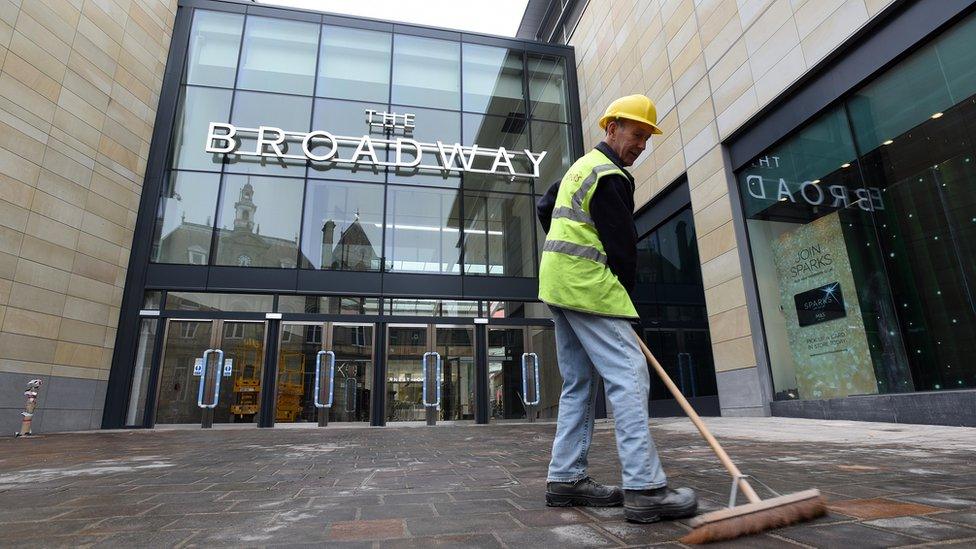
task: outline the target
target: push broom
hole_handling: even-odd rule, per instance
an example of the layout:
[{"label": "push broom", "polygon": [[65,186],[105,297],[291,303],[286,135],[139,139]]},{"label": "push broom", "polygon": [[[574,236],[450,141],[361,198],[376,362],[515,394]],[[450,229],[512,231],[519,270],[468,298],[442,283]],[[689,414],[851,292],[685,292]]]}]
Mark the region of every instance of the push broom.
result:
[{"label": "push broom", "polygon": [[[826,513],[826,505],[818,489],[812,489],[767,499],[760,499],[749,483],[721,446],[641,339],[637,337],[638,342],[645,356],[669,390],[733,478],[729,507],[695,517],[691,523],[693,530],[679,540],[691,544],[699,544],[735,538],[814,519]],[[741,490],[750,503],[735,506],[736,490]]]}]

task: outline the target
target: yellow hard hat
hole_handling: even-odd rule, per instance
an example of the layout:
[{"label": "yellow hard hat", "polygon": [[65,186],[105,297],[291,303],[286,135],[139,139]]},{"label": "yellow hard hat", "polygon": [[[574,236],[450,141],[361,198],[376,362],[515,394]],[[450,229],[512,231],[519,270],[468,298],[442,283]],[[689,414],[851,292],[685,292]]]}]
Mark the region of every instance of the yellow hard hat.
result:
[{"label": "yellow hard hat", "polygon": [[662,130],[657,125],[657,114],[654,102],[646,96],[638,94],[618,98],[611,103],[599,121],[600,128],[605,130],[608,123],[616,118],[622,118],[646,124],[651,126],[654,134],[663,134]]}]

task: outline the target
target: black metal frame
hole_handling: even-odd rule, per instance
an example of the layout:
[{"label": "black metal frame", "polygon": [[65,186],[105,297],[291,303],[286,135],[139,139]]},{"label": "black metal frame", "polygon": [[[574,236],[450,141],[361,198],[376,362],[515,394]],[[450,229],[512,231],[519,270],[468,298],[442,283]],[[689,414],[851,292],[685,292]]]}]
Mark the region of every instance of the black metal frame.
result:
[{"label": "black metal frame", "polygon": [[[194,9],[264,16],[385,31],[416,36],[455,40],[459,42],[507,47],[530,53],[544,54],[565,59],[569,107],[570,152],[574,158],[582,155],[582,135],[574,51],[571,47],[364,18],[332,15],[306,10],[256,5],[242,0],[179,0],[172,38],[155,120],[151,146],[133,238],[102,422],[102,428],[123,428],[132,377],[132,360],[135,354],[143,295],[146,290],[179,290],[382,296],[387,295],[465,299],[488,299],[536,301],[537,278],[314,271],[302,269],[280,269],[160,264],[150,263],[152,235],[163,181],[169,169],[168,162]],[[153,356],[150,390],[157,386],[165,320],[174,315],[162,310]],[[372,317],[378,328],[376,356],[385,355],[383,329],[391,317]],[[264,320],[263,313],[219,313],[205,318]],[[552,324],[543,319],[492,319],[492,324]],[[154,393],[149,392],[144,426],[152,425],[155,406],[147,406]],[[382,410],[384,397],[381,391],[374,391],[374,410]],[[269,324],[269,341],[275,341],[278,323],[272,320]],[[269,351],[266,355],[266,372],[273,370],[274,362]],[[385,374],[375,367],[373,376],[382,384]],[[382,414],[374,414],[373,425],[383,425]],[[190,318],[202,313],[178,312],[181,318]],[[447,320],[424,317],[425,323]],[[283,321],[302,316],[283,314]],[[315,320],[325,320],[327,315],[313,315]]]}]

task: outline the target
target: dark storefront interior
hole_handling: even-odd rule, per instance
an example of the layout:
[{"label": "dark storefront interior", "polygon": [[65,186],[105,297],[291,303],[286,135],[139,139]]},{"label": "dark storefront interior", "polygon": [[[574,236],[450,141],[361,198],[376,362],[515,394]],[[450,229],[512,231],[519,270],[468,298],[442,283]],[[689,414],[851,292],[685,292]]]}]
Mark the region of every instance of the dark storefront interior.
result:
[{"label": "dark storefront interior", "polygon": [[[976,53],[976,18],[969,16],[940,34],[777,145],[771,147],[737,173],[760,295],[776,400],[808,400],[976,388],[976,367],[970,357],[976,352],[976,196],[973,192],[976,160]],[[890,421],[890,410],[877,409],[874,418]]]}]

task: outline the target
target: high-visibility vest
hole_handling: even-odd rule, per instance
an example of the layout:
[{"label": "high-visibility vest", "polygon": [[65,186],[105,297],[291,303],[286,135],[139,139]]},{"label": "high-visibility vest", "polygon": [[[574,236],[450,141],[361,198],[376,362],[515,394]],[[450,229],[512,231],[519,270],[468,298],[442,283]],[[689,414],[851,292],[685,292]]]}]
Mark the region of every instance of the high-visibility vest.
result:
[{"label": "high-visibility vest", "polygon": [[[543,249],[539,273],[539,298],[549,305],[599,315],[637,319],[638,314],[626,290],[607,265],[607,256],[590,214],[590,201],[601,178],[611,174],[626,175],[608,157],[595,148],[575,162],[561,180],[552,216],[552,221]],[[631,212],[620,212],[620,215],[631,215]]]}]

